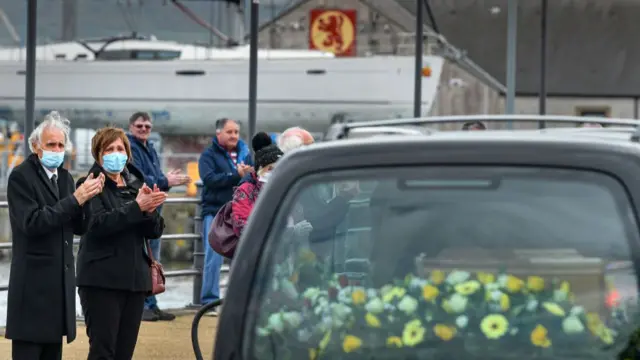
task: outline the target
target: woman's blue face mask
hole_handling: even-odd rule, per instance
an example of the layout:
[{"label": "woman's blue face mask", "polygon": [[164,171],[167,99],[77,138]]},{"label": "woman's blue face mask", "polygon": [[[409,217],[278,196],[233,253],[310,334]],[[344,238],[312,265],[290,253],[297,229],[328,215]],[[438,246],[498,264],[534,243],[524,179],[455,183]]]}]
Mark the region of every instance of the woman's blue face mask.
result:
[{"label": "woman's blue face mask", "polygon": [[128,159],[127,155],[119,152],[112,152],[114,153],[107,154],[102,157],[103,162],[102,166],[104,170],[110,173],[117,174],[121,173],[126,165]]}]

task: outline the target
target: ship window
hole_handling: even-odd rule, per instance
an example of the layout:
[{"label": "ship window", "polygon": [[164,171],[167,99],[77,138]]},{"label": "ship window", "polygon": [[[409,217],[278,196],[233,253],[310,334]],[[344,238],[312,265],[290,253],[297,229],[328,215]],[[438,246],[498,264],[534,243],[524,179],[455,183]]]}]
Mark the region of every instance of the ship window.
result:
[{"label": "ship window", "polygon": [[177,51],[158,51],[155,50],[151,51],[137,51],[134,58],[140,60],[170,60],[174,59],[179,58],[181,52]]},{"label": "ship window", "polygon": [[110,61],[121,60],[170,60],[179,58],[181,53],[180,51],[168,51],[146,50],[110,50],[101,52],[97,56],[97,60],[106,60]]},{"label": "ship window", "polygon": [[155,56],[156,51],[137,51],[134,57],[135,59],[142,60],[152,60],[156,57]]},{"label": "ship window", "polygon": [[107,50],[105,51],[100,52],[95,56],[99,60],[107,60],[111,61],[118,60],[128,60],[132,59],[132,51],[128,50]]},{"label": "ship window", "polygon": [[164,60],[169,60],[176,59],[180,57],[181,53],[180,51],[158,51],[157,54],[157,59]]}]

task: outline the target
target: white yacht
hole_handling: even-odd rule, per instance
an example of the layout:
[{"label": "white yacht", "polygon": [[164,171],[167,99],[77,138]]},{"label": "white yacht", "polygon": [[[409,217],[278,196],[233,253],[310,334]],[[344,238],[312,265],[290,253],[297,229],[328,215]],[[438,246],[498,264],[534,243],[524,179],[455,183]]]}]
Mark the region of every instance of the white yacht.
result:
[{"label": "white yacht", "polygon": [[[229,48],[220,48],[183,44],[171,41],[158,40],[155,36],[146,37],[134,35],[99,39],[57,43],[36,46],[36,55],[37,61],[126,61],[141,60],[145,61],[160,60],[222,60],[249,59],[249,45],[241,45]],[[257,53],[260,59],[294,59],[317,58],[334,58],[333,53],[310,50],[289,50],[261,49]],[[26,49],[22,47],[7,48],[0,47],[0,61],[24,61],[26,57]]]},{"label": "white yacht", "polygon": [[[191,135],[214,133],[212,125],[217,118],[231,117],[246,125],[248,121],[249,47],[243,46],[221,49],[159,40],[153,37],[120,37],[37,46],[36,105],[37,118],[53,109],[64,112],[76,127],[93,128],[108,124],[125,125],[130,114],[136,111],[147,111],[153,116],[156,130],[163,133]],[[333,123],[339,121],[362,121],[413,116],[415,62],[413,56],[335,57],[331,53],[303,50],[276,50],[260,49],[258,65],[257,119],[260,130],[278,132],[289,126],[302,126],[314,132],[323,132]],[[0,120],[23,122],[24,117],[25,73],[25,51],[18,48],[0,48]],[[440,86],[449,87],[451,78],[442,78],[443,71],[450,61],[441,56],[424,55],[422,77],[422,115],[447,115],[434,110]]]}]

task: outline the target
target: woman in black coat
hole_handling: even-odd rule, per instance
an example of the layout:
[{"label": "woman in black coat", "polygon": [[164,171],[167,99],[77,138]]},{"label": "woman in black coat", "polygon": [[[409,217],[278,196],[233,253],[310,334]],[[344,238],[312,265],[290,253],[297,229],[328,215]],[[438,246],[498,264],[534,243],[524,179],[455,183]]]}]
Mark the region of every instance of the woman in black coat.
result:
[{"label": "woman in black coat", "polygon": [[131,154],[130,145],[124,130],[108,127],[99,130],[92,139],[92,155],[96,161],[89,173],[96,176],[103,172],[106,178],[102,193],[91,200],[85,208],[85,217],[88,221],[86,234],[82,237],[77,262],[77,284],[90,343],[89,359],[104,359],[129,360],[133,356],[143,311],[144,300],[152,288],[150,273],[150,261],[145,248],[146,239],[160,238],[164,228],[163,219],[156,210],[166,199],[166,194],[155,189],[151,190],[144,183],[142,173],[130,164]]}]

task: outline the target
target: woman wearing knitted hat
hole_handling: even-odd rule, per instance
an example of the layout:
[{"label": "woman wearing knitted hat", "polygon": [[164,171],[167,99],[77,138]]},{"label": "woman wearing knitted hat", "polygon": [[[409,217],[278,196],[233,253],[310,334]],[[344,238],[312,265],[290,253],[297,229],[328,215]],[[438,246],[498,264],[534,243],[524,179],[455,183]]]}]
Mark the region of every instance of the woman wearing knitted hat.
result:
[{"label": "woman wearing knitted hat", "polygon": [[245,180],[235,189],[232,201],[232,216],[233,228],[236,235],[240,236],[247,222],[256,200],[263,186],[268,180],[271,174],[272,169],[279,158],[283,156],[283,152],[273,143],[270,136],[264,132],[260,132],[253,137],[252,142],[252,147],[254,151],[254,155],[255,171],[251,173],[249,178]]},{"label": "woman wearing knitted hat", "polygon": [[[265,183],[269,181],[270,176],[276,162],[283,156],[283,152],[273,143],[269,135],[263,132],[256,134],[252,140],[252,146],[255,156],[254,162],[255,166],[255,171],[250,174],[250,178],[243,182],[235,189],[231,205],[231,215],[234,233],[240,237],[252,211],[255,203]],[[303,209],[298,206],[288,218],[287,227],[283,236],[284,241],[287,245],[287,249],[279,255],[286,256],[303,248],[310,248],[308,238],[313,229],[312,225],[304,219]]]}]

